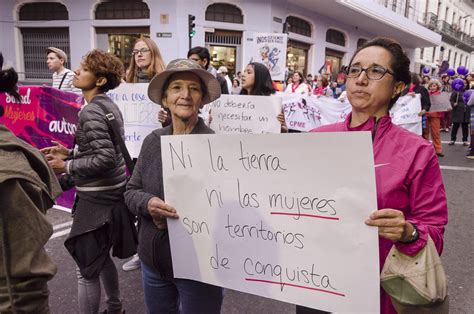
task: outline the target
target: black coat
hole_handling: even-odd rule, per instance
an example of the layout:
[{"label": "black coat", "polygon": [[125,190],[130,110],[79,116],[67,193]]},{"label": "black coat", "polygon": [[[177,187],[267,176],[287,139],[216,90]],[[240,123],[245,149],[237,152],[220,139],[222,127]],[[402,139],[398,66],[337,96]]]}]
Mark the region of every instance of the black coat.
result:
[{"label": "black coat", "polygon": [[455,123],[468,123],[470,122],[470,118],[471,108],[464,102],[463,95],[464,92],[458,92],[454,91],[451,95],[450,100],[451,105],[453,109],[452,114],[452,121]]}]

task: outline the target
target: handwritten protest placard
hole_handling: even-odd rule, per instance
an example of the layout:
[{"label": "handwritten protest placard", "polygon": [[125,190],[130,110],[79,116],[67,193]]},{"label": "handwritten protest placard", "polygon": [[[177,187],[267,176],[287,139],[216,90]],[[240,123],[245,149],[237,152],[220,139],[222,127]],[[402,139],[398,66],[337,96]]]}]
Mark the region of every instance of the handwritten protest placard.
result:
[{"label": "handwritten protest placard", "polygon": [[421,116],[419,116],[421,109],[421,101],[420,94],[415,94],[415,96],[408,95],[400,97],[394,105],[390,111],[390,115],[393,123],[398,125],[416,123],[421,122]]},{"label": "handwritten protest placard", "polygon": [[282,111],[281,98],[273,96],[254,96],[232,95],[222,95],[221,97],[207,106],[207,111],[210,111],[211,121],[210,126],[217,134],[230,133],[256,134],[265,133],[280,133],[281,125],[277,119],[277,115]]},{"label": "handwritten protest placard", "polygon": [[430,95],[430,99],[431,104],[429,112],[444,112],[452,110],[451,104],[450,101],[450,93],[446,92],[442,92],[441,93],[434,95]]},{"label": "handwritten protest placard", "polygon": [[[279,300],[328,311],[375,313],[379,311],[379,265],[377,228],[365,226],[364,221],[377,207],[371,138],[368,132],[343,133],[238,135],[202,135],[168,136],[162,138],[165,201],[177,209],[180,220],[168,220],[175,277],[191,279]],[[351,147],[351,154],[347,154],[347,147]]]},{"label": "handwritten protest placard", "polygon": [[125,142],[131,156],[136,158],[139,154],[144,138],[155,129],[161,128],[161,124],[158,120],[158,114],[160,106],[152,102],[148,97],[148,83],[136,83],[134,84],[122,84],[115,89],[108,92],[107,95],[117,104],[121,111],[124,119],[125,135]]}]

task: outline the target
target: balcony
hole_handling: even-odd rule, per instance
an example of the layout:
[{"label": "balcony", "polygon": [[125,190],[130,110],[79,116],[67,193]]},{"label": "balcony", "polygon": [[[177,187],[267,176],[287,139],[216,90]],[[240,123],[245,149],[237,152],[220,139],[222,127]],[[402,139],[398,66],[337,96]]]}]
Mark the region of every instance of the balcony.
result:
[{"label": "balcony", "polygon": [[456,46],[461,49],[470,53],[474,50],[474,39],[470,36],[462,31],[457,25],[452,25],[443,20],[439,20],[437,16],[433,13],[429,12],[424,15],[421,24],[427,28],[436,32],[442,35],[442,41],[452,45]]}]

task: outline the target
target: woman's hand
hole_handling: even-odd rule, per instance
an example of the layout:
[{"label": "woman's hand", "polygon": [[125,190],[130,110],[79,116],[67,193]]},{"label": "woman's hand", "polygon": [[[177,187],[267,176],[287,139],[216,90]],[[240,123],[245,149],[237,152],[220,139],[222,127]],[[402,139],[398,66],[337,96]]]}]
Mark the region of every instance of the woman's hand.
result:
[{"label": "woman's hand", "polygon": [[147,207],[148,211],[152,217],[154,224],[160,229],[167,229],[167,223],[166,218],[172,218],[176,219],[180,217],[177,215],[175,208],[165,203],[164,201],[157,197],[152,197],[148,202]]},{"label": "woman's hand", "polygon": [[63,160],[64,160],[68,157],[70,153],[68,149],[64,146],[58,142],[53,140],[52,143],[56,145],[44,148],[40,150],[43,154],[48,155],[53,155]]},{"label": "woman's hand", "polygon": [[286,133],[288,132],[288,128],[286,124],[284,115],[285,114],[281,113],[277,115],[277,120],[280,122],[281,126],[281,133]]},{"label": "woman's hand", "polygon": [[168,116],[168,115],[167,111],[162,108],[160,108],[160,111],[158,113],[158,120],[162,125],[165,122]]},{"label": "woman's hand", "polygon": [[411,235],[415,227],[409,222],[405,220],[404,213],[399,210],[389,208],[385,208],[373,212],[365,222],[368,226],[374,226],[378,227],[378,232],[381,237],[391,240],[395,242],[400,241],[408,241],[411,239]]},{"label": "woman's hand", "polygon": [[414,97],[416,96],[416,93],[412,92],[408,92],[410,93],[407,93],[407,95]]},{"label": "woman's hand", "polygon": [[61,158],[61,154],[48,154],[45,156],[47,160],[49,165],[50,165],[56,174],[61,174],[66,172],[66,162]]},{"label": "woman's hand", "polygon": [[422,116],[426,114],[426,110],[422,109],[418,114],[418,116]]}]

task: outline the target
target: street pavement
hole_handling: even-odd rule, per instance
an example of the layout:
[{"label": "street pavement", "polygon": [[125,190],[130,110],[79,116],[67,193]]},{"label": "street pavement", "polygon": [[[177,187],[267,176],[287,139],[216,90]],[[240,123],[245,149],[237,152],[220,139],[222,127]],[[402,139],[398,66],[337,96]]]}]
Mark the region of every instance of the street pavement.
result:
[{"label": "street pavement", "polygon": [[[453,146],[448,146],[449,136],[443,132],[442,137],[445,157],[439,158],[448,199],[449,213],[449,222],[446,229],[444,250],[442,258],[449,281],[450,305],[450,313],[474,313],[474,243],[474,160],[469,160],[465,158],[467,148],[458,143]],[[58,272],[49,285],[50,291],[50,305],[52,313],[77,313],[77,282],[75,272],[75,264],[64,248],[63,243],[69,231],[71,220],[69,213],[55,209],[51,209],[47,216],[55,227],[55,231],[46,248],[51,257],[58,267]],[[222,313],[270,313],[274,314],[295,312],[295,305],[226,289]],[[125,310],[129,313],[146,313],[144,302],[140,271],[125,272],[121,270],[121,266],[126,260],[115,260],[119,273],[121,292]],[[101,305],[101,310],[105,309],[104,300]]]}]

